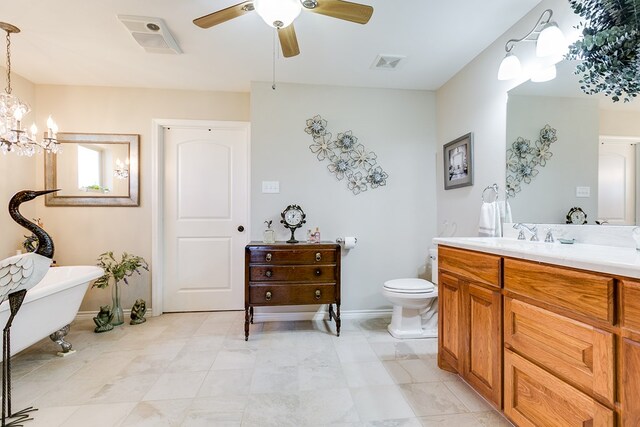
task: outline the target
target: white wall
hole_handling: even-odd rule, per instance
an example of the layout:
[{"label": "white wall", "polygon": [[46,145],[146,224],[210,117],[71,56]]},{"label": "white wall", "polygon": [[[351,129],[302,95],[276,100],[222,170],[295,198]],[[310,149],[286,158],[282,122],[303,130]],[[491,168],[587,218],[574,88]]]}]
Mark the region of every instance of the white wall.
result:
[{"label": "white wall", "polygon": [[[8,213],[8,202],[16,192],[27,189],[38,190],[43,189],[43,182],[36,183],[35,175],[36,167],[36,157],[17,156],[14,152],[6,155],[0,154],[0,260],[13,255],[17,249],[22,249],[21,244],[25,235],[31,234],[12,220]],[[26,127],[30,127],[32,122],[36,120],[34,104],[35,98],[35,85],[12,72],[12,94],[30,105],[33,110],[24,119]],[[20,211],[29,221],[36,216],[36,202],[32,201],[22,205]],[[6,69],[0,66],[0,75],[5,75]]]},{"label": "white wall", "polygon": [[[251,189],[251,240],[261,240],[265,220],[273,219],[278,240],[286,240],[290,235],[279,222],[281,212],[288,204],[299,203],[307,214],[307,226],[297,231],[296,238],[304,238],[306,229],[319,226],[323,240],[334,240],[339,236],[357,236],[359,245],[342,258],[342,308],[346,310],[374,309],[390,306],[380,293],[383,281],[403,277],[416,277],[425,263],[431,239],[435,234],[435,97],[433,92],[347,88],[342,87],[278,84],[276,92],[266,83],[253,83],[251,95],[252,146]],[[339,181],[327,169],[328,162],[319,162],[309,148],[313,139],[304,132],[306,119],[319,114],[328,121],[328,128],[335,138],[338,132],[351,130],[361,143],[378,155],[378,162],[389,175],[387,186],[369,190],[356,196],[347,189],[345,181]],[[280,182],[280,194],[261,194],[261,184],[263,180]]]},{"label": "white wall", "polygon": [[[598,217],[598,151],[599,147],[598,102],[597,98],[567,98],[543,96],[509,95],[507,112],[507,149],[518,136],[530,140],[532,147],[539,136],[539,132],[546,124],[556,129],[557,141],[551,144],[552,157],[547,161],[546,166],[538,166],[538,175],[532,179],[530,184],[521,183],[521,191],[509,200],[512,210],[513,222],[544,223],[565,223],[568,210],[575,206],[580,207],[587,215],[588,222],[593,223]],[[591,195],[587,198],[576,198],[576,186],[590,187]]]},{"label": "white wall", "polygon": [[[42,218],[56,245],[55,257],[59,265],[95,264],[97,256],[104,251],[112,250],[118,255],[124,251],[142,256],[151,263],[151,140],[152,118],[249,121],[249,93],[183,91],[101,87],[37,86],[36,95],[40,123],[44,123],[48,114],[52,113],[62,132],[97,133],[121,133],[140,134],[140,207],[45,207],[43,201],[38,201],[36,213]],[[146,273],[140,277],[135,276],[123,293],[123,306],[128,309],[138,297],[151,302],[151,274]],[[100,305],[110,303],[110,290],[89,289],[80,310],[97,310]],[[44,157],[38,156],[37,183],[42,187],[44,180]]]},{"label": "white wall", "polygon": [[[553,18],[562,30],[570,39],[575,36],[576,31],[573,27],[579,21],[571,10],[567,1],[561,0],[544,0],[437,91],[438,159],[436,163],[437,168],[438,230],[442,232],[444,221],[457,223],[457,236],[477,236],[482,189],[496,182],[500,187],[501,193],[504,193],[505,169],[506,114],[507,91],[523,81],[497,81],[497,72],[501,61],[505,54],[504,46],[507,39],[523,37],[532,28],[544,9],[552,8],[554,12]],[[442,145],[468,132],[474,132],[474,186],[445,191],[443,183]],[[525,70],[530,66],[535,47],[535,43],[521,43],[512,50],[520,59]]]}]

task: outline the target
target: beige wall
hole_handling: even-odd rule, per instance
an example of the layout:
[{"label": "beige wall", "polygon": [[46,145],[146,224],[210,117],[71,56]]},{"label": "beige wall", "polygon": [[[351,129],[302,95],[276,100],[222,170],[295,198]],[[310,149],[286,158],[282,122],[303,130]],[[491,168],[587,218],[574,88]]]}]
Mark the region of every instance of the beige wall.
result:
[{"label": "beige wall", "polygon": [[624,111],[600,109],[599,126],[600,124],[600,134],[607,136],[636,137],[640,137],[640,111]]},{"label": "beige wall", "polygon": [[[358,240],[357,247],[344,255],[342,261],[342,309],[347,310],[361,310],[387,308],[391,305],[380,294],[385,280],[404,277],[417,277],[425,265],[431,240],[435,235],[435,94],[426,91],[390,90],[309,85],[279,84],[275,92],[268,83],[253,83],[251,94],[252,145],[251,150],[251,238],[261,240],[265,219],[273,220],[278,240],[288,240],[288,233],[279,222],[281,211],[290,203],[300,204],[307,215],[307,225],[296,232],[296,238],[304,238],[306,229],[319,226],[323,240],[333,241],[340,236],[355,236]],[[306,120],[318,114],[328,121],[328,129],[335,139],[338,133],[350,130],[367,149],[376,153],[378,162],[389,175],[387,186],[354,195],[347,189],[345,180],[339,181],[327,169],[328,161],[320,162],[310,150],[312,138],[304,132]],[[280,194],[262,194],[261,181],[280,181]]]},{"label": "beige wall", "polygon": [[[126,251],[143,257],[151,262],[151,120],[157,118],[249,121],[249,93],[179,91],[125,88],[50,86],[36,87],[36,101],[39,113],[39,122],[44,123],[50,111],[62,131],[88,133],[128,133],[140,135],[140,207],[45,207],[43,201],[38,201],[35,213],[42,218],[56,245],[56,261],[62,265],[95,264],[96,256],[111,249],[117,254]],[[130,308],[136,298],[144,298],[149,304],[151,300],[150,274],[146,272],[143,276],[133,278],[123,295],[123,307]],[[110,291],[90,288],[80,310],[97,310],[100,305],[110,303]],[[37,158],[36,181],[39,186],[43,186],[44,174],[43,159],[41,155]]]},{"label": "beige wall", "polygon": [[[577,32],[573,27],[578,21],[565,0],[544,0],[528,14],[500,37],[491,45],[437,91],[438,154],[437,169],[437,188],[438,210],[437,221],[439,233],[444,231],[443,222],[457,223],[457,236],[477,236],[482,189],[496,182],[500,187],[501,199],[504,198],[506,122],[507,91],[521,83],[521,81],[497,81],[497,72],[501,61],[505,54],[504,45],[508,39],[521,37],[531,30],[544,9],[552,8],[554,12],[553,18],[565,34],[571,36]],[[468,132],[474,132],[474,186],[445,191],[443,184],[442,145]],[[535,43],[521,43],[512,50],[520,59],[525,69],[531,63],[535,50]]]},{"label": "beige wall", "polygon": [[[23,235],[30,234],[25,229],[18,225],[9,217],[7,209],[10,198],[18,191],[28,189],[38,190],[42,189],[41,182],[36,183],[35,175],[36,157],[23,157],[12,154],[0,155],[0,260],[15,254],[16,249],[21,249],[21,243],[24,239]],[[12,94],[32,106],[32,112],[25,116],[25,127],[29,127],[35,119],[35,86],[30,82],[12,73]],[[28,220],[36,216],[36,202],[24,203],[20,210]],[[0,74],[5,75],[6,69],[0,66]]]}]

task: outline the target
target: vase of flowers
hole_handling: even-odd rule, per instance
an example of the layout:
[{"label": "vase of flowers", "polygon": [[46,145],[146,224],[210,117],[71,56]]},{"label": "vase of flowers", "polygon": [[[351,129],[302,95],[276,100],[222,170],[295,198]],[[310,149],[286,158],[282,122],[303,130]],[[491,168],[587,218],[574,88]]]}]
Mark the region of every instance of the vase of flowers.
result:
[{"label": "vase of flowers", "polygon": [[103,269],[104,275],[97,279],[91,287],[106,288],[113,280],[112,295],[113,309],[112,307],[113,316],[112,325],[116,326],[124,323],[124,316],[121,301],[121,294],[120,283],[121,281],[128,285],[128,277],[132,276],[134,273],[141,274],[140,269],[149,270],[147,262],[141,257],[123,252],[120,262],[115,259],[112,251],[103,253],[99,256],[97,265]]}]

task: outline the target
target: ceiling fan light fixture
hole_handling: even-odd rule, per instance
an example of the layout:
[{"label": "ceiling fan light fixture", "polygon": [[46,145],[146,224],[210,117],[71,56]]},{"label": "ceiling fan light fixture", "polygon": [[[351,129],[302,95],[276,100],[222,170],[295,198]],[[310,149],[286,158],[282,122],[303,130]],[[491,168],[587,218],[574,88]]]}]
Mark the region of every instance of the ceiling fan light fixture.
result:
[{"label": "ceiling fan light fixture", "polygon": [[261,18],[269,25],[275,28],[284,28],[290,25],[300,14],[302,6],[299,0],[255,0],[253,3],[256,11]]}]

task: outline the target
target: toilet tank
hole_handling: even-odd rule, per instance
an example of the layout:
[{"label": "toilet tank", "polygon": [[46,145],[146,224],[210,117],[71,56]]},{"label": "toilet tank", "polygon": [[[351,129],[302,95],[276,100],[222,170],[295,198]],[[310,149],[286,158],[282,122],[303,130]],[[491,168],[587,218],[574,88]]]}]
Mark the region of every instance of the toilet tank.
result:
[{"label": "toilet tank", "polygon": [[438,247],[429,249],[429,255],[431,266],[431,282],[437,285],[438,283],[438,265],[437,252],[437,248]]}]

